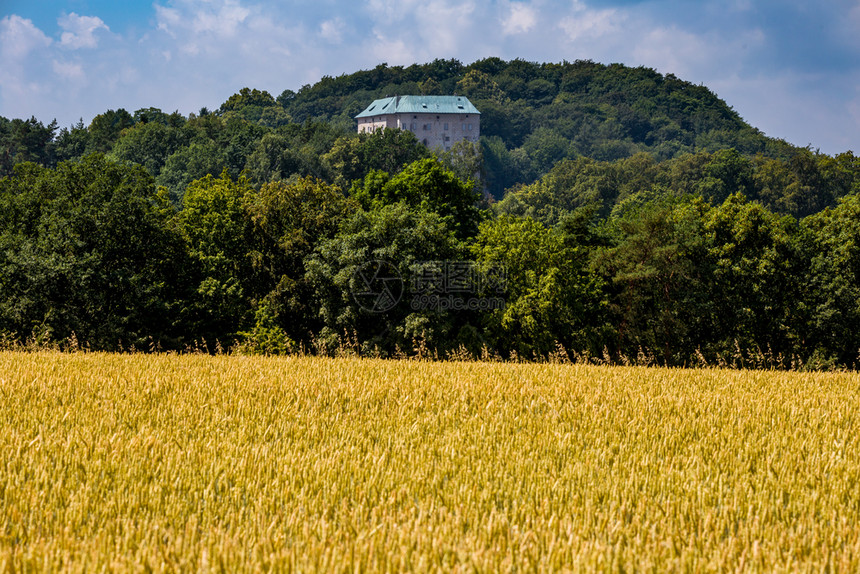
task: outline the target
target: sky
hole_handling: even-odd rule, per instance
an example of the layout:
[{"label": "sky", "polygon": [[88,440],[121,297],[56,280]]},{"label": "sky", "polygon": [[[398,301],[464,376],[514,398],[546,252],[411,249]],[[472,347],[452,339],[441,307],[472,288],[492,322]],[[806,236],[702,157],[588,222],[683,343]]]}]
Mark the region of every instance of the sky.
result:
[{"label": "sky", "polygon": [[466,64],[491,56],[540,62],[585,60],[647,67],[710,88],[752,125],[770,136],[832,155],[850,150],[860,153],[860,0],[352,0],[0,0],[0,117],[37,119],[67,127],[111,109],[154,107],[187,115],[204,107],[215,109],[243,87],[267,90],[275,97],[286,89],[296,90],[325,76],[339,76],[385,63],[394,66],[454,58]]}]

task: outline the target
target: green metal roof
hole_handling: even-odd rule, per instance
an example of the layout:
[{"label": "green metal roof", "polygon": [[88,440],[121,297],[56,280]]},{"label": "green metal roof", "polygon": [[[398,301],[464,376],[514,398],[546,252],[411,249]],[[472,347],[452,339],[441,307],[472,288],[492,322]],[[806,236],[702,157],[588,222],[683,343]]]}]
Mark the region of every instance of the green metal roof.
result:
[{"label": "green metal roof", "polygon": [[481,114],[465,96],[396,96],[376,100],[372,103],[362,112],[355,117],[360,118],[399,113],[475,114]]}]

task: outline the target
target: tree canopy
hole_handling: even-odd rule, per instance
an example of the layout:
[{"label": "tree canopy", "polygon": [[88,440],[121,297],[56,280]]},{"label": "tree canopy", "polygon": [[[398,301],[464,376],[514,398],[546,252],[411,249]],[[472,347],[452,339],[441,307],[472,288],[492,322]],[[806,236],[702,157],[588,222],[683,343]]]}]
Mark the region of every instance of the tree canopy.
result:
[{"label": "tree canopy", "polygon": [[[422,352],[529,358],[569,354],[607,361],[795,367],[857,367],[860,344],[860,202],[860,163],[851,150],[833,157],[763,136],[709,90],[648,69],[581,61],[547,64],[490,58],[466,65],[452,59],[405,67],[383,65],[279,94],[244,87],[217,109],[184,116],[154,108],[108,110],[91,121],[59,129],[55,122],[0,118],[0,342],[76,340],[97,349],[231,348],[264,353],[341,350],[386,356]],[[460,143],[448,151],[427,149],[408,131],[386,129],[357,135],[353,118],[372,99],[394,93],[464,93],[482,112],[479,144]]]}]

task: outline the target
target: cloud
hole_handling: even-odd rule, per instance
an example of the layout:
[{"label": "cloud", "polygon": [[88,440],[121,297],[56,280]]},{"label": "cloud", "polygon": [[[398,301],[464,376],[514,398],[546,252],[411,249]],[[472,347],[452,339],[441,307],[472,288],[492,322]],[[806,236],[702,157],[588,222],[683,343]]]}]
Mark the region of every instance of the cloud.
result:
[{"label": "cloud", "polygon": [[95,34],[98,30],[110,31],[108,27],[100,18],[93,16],[81,16],[73,12],[59,18],[58,23],[63,30],[60,42],[61,46],[68,49],[95,48],[98,44],[98,40]]},{"label": "cloud", "polygon": [[52,64],[52,68],[55,74],[65,79],[73,81],[79,82],[85,79],[85,74],[82,66],[80,62],[66,62],[55,60]]},{"label": "cloud", "polygon": [[570,15],[561,19],[558,25],[564,32],[570,41],[577,41],[590,40],[617,33],[619,32],[626,19],[624,14],[615,9],[591,9],[579,0],[574,0]]},{"label": "cloud", "polygon": [[237,43],[247,40],[248,24],[252,11],[236,0],[175,0],[170,7],[154,3],[157,30],[166,34],[178,43],[177,49],[191,55],[206,53],[210,54],[228,50]]},{"label": "cloud", "polygon": [[0,19],[0,85],[0,116],[29,117],[40,111],[31,107],[34,100],[51,91],[50,79],[35,74],[33,62],[47,54],[54,42],[35,26],[31,20],[12,15]]},{"label": "cloud", "polygon": [[738,30],[728,36],[715,32],[696,34],[674,26],[655,27],[645,31],[633,45],[631,53],[633,61],[644,63],[665,73],[672,73],[690,81],[703,81],[709,77],[738,74],[742,68],[748,52],[763,46],[766,42],[765,34],[760,29]]},{"label": "cloud", "polygon": [[36,49],[49,47],[53,41],[36,27],[31,20],[15,15],[10,15],[0,20],[0,54],[6,63],[23,59]]},{"label": "cloud", "polygon": [[535,9],[526,3],[514,2],[509,5],[510,11],[507,17],[502,20],[502,30],[505,35],[511,35],[527,33],[533,29],[537,22],[537,17]]},{"label": "cloud", "polygon": [[403,38],[389,38],[381,30],[375,30],[375,38],[372,48],[375,58],[379,61],[383,61],[392,65],[408,65],[416,60],[416,55],[411,47]]},{"label": "cloud", "polygon": [[226,0],[215,9],[211,10],[204,9],[210,6],[214,7],[219,3],[196,3],[197,8],[192,25],[193,32],[197,34],[206,33],[222,39],[235,37],[238,30],[250,15],[250,11],[238,2],[231,0]]},{"label": "cloud", "polygon": [[343,40],[343,33],[345,25],[341,18],[335,18],[333,19],[323,21],[320,26],[320,36],[327,41],[333,44],[340,44]]},{"label": "cloud", "polygon": [[[799,143],[844,148],[860,131],[860,71],[859,0],[836,0],[815,6],[795,0],[704,0],[694,3],[672,0],[367,0],[352,3],[339,0],[132,0],[143,2],[133,22],[120,35],[107,27],[103,18],[116,30],[123,24],[102,13],[87,15],[69,13],[58,20],[59,28],[42,30],[20,14],[0,18],[0,116],[49,118],[58,114],[61,125],[120,106],[130,110],[150,106],[187,113],[203,106],[213,109],[245,85],[275,93],[318,81],[322,75],[340,75],[374,67],[383,61],[398,66],[454,58],[466,64],[488,56],[544,62],[581,59],[650,67],[712,88],[754,126]],[[60,0],[62,6],[82,5],[79,0]],[[802,114],[807,105],[817,110]]]}]

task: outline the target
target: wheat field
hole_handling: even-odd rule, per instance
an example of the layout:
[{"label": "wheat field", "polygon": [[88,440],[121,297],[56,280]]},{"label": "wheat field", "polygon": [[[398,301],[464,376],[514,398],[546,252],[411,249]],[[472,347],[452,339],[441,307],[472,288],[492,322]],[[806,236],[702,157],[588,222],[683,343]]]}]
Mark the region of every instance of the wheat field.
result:
[{"label": "wheat field", "polygon": [[668,369],[557,364],[397,361],[348,358],[4,352],[0,362],[0,572],[284,571],[288,572],[525,571],[860,571],[860,375],[840,374]]}]

